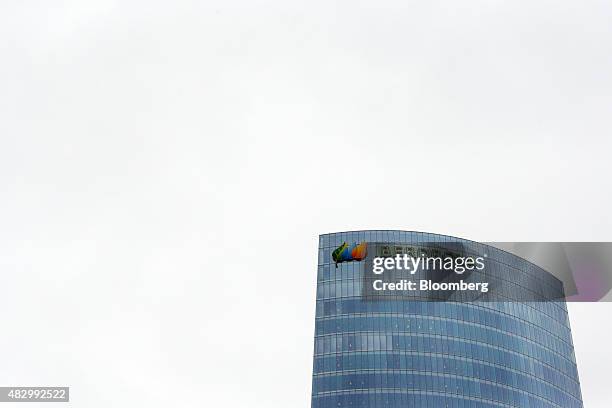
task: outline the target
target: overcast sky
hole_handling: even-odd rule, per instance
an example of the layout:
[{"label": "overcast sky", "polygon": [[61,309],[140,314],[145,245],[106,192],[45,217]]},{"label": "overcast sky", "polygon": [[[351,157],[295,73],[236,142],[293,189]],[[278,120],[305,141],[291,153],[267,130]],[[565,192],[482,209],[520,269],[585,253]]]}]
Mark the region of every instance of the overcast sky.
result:
[{"label": "overcast sky", "polygon": [[[299,3],[283,1],[1,1],[0,6],[0,254],[0,385],[70,385],[72,407],[309,407],[314,323],[317,237],[320,233],[353,229],[381,228],[429,231],[483,241],[612,241],[610,140],[612,97],[612,3],[605,1],[312,1]],[[611,303],[570,305],[580,375],[586,408],[610,407],[608,367],[612,361]]]}]

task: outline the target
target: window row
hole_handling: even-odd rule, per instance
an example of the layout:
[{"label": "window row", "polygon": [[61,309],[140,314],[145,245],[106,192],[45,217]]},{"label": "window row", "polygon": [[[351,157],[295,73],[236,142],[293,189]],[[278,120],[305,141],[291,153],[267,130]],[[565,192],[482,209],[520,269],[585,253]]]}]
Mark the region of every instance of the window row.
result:
[{"label": "window row", "polygon": [[[579,404],[578,399],[545,384],[541,383],[526,389],[499,382],[493,382],[470,377],[463,377],[449,374],[418,372],[400,372],[390,373],[365,372],[357,373],[322,376],[313,378],[313,395],[335,391],[373,389],[392,389],[449,392],[470,396],[482,397],[504,403],[516,404],[526,396],[535,397],[541,401],[556,406],[566,406],[565,402],[572,401]],[[482,385],[487,385],[486,389]],[[490,391],[489,395],[486,391]]]},{"label": "window row", "polygon": [[[571,364],[576,364],[573,358],[573,348],[565,343],[551,338],[543,338],[543,344],[526,337],[519,336],[514,333],[488,326],[456,320],[426,317],[415,315],[408,316],[387,314],[371,314],[367,315],[352,315],[317,319],[315,323],[316,337],[334,333],[365,332],[375,332],[397,337],[402,333],[407,334],[429,334],[461,338],[495,345],[529,355],[539,359],[554,361],[559,358],[564,359]],[[389,349],[398,346],[389,344]],[[363,342],[363,347],[368,346]]]},{"label": "window row", "polygon": [[[376,361],[376,359],[387,359],[387,366],[399,366],[399,368],[391,369],[362,369],[334,371],[323,373],[315,373],[313,380],[313,391],[320,392],[346,388],[348,385],[361,384],[361,388],[374,388],[373,382],[362,383],[363,380],[355,380],[359,375],[368,373],[372,374],[377,373],[381,375],[417,372],[424,372],[453,375],[497,383],[516,388],[550,399],[555,400],[554,393],[560,393],[579,398],[580,394],[579,384],[565,376],[555,373],[547,380],[542,377],[537,377],[528,372],[522,372],[505,367],[470,359],[444,355],[427,355],[423,353],[415,353],[391,354],[378,353],[374,354],[361,355],[360,363],[367,363],[372,362],[374,366],[382,365],[382,361]],[[325,356],[329,361],[319,361],[321,365],[331,365],[338,364],[336,356]],[[331,378],[322,389],[317,387],[317,378]],[[347,385],[347,381],[351,383]]]},{"label": "window row", "polygon": [[[465,396],[442,392],[420,391],[382,390],[378,392],[362,390],[312,396],[312,408],[404,408],[408,407],[429,408],[513,408],[518,407],[541,408],[583,408],[582,403],[569,403],[565,405],[553,405],[528,395],[523,395],[516,405],[501,403],[483,398]],[[482,388],[487,389],[486,384]]]},{"label": "window row", "polygon": [[[532,373],[536,376],[550,382],[554,382],[556,378],[555,372],[566,376],[570,379],[576,381],[578,377],[576,366],[560,359],[553,362],[547,362],[539,360],[521,353],[511,351],[495,346],[461,339],[427,335],[407,335],[398,337],[398,344],[394,350],[387,350],[388,355],[400,355],[404,352],[433,353],[457,356],[483,361],[511,368],[520,371]],[[318,367],[327,371],[341,369],[337,365],[346,360],[349,364],[348,369],[354,368],[352,365],[360,355],[376,354],[375,350],[367,352],[363,350],[364,346],[360,345],[360,349],[346,350],[337,353],[350,353],[348,354],[335,354],[336,366]],[[362,366],[362,368],[402,368],[398,366]],[[382,359],[379,364],[386,364],[387,360]],[[315,358],[326,354],[315,354]],[[368,336],[367,341],[374,341]],[[356,358],[351,357],[355,352]],[[360,333],[359,338],[364,341]],[[352,346],[346,345],[346,349]],[[332,357],[335,352],[331,351]],[[358,335],[353,337],[357,339]]]},{"label": "window row", "polygon": [[[532,308],[530,303],[498,302],[476,303],[462,303],[392,300],[384,300],[368,301],[358,297],[350,298],[326,300],[318,300],[316,306],[316,317],[351,314],[392,313],[402,315],[416,315],[446,318],[476,323],[516,332],[524,333],[529,338],[536,339],[554,337],[571,346],[571,333],[568,323],[567,314],[563,315],[561,320],[556,320],[547,315]],[[542,333],[543,336],[536,337],[536,333]]]}]

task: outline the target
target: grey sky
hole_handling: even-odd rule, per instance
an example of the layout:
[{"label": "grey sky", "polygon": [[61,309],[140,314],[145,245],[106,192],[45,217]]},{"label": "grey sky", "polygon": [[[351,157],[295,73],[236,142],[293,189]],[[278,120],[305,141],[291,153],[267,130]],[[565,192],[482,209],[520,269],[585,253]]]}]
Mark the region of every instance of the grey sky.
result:
[{"label": "grey sky", "polygon": [[[145,406],[309,407],[317,234],[350,229],[382,228],[430,231],[484,241],[612,241],[610,139],[612,95],[612,4],[604,1],[456,1],[296,2],[4,1],[0,8],[0,316],[2,323],[0,385],[70,385],[72,407]],[[585,407],[609,407],[607,368],[611,361],[610,303],[570,306]]]}]

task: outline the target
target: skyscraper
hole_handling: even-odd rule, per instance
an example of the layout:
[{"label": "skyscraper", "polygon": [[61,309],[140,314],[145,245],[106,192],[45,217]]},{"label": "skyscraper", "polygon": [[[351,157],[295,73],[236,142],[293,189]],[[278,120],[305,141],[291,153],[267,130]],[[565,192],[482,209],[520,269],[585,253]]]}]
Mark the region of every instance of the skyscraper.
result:
[{"label": "skyscraper", "polygon": [[[319,246],[312,396],[312,408],[364,407],[375,408],[418,407],[425,408],[544,407],[578,408],[583,406],[566,305],[561,296],[555,301],[516,301],[492,302],[418,301],[407,299],[370,300],[362,296],[363,280],[363,262],[344,262],[335,266],[331,254],[344,243],[367,242],[403,244],[418,248],[438,242],[472,242],[441,235],[399,231],[357,231],[320,235]],[[563,285],[554,276],[521,258],[489,246],[478,244],[487,255],[490,267],[517,280],[519,288],[545,287],[546,291],[563,293]]]}]

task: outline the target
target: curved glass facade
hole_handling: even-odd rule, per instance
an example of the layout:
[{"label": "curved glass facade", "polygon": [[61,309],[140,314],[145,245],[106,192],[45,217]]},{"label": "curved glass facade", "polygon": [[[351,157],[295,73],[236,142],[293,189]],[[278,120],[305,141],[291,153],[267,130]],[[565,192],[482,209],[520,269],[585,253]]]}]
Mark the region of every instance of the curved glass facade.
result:
[{"label": "curved glass facade", "polygon": [[[430,408],[489,407],[551,407],[574,408],[583,407],[566,305],[564,301],[538,302],[448,302],[401,300],[369,301],[361,297],[363,268],[360,262],[341,263],[335,268],[330,253],[344,242],[381,242],[409,244],[456,241],[460,239],[434,234],[397,231],[357,231],[320,235],[319,250],[312,397],[312,408],[365,407],[373,408],[410,407]],[[505,269],[527,286],[546,284],[563,291],[559,281],[551,275],[518,257],[494,248],[482,245],[496,268]]]}]

